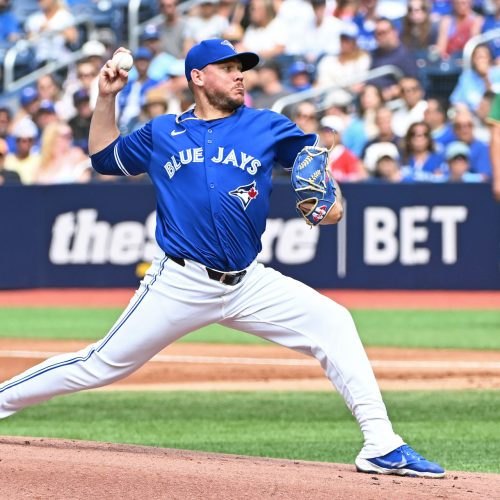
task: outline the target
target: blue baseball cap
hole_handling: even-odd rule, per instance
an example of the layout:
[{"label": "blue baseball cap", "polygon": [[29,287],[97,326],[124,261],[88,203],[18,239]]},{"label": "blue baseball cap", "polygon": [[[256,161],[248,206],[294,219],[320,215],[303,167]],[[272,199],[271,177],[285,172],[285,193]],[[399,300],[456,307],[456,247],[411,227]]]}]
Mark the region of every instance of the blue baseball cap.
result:
[{"label": "blue baseball cap", "polygon": [[135,52],[133,57],[137,60],[138,59],[152,60],[153,59],[153,55],[152,51],[145,47],[139,47]]},{"label": "blue baseball cap", "polygon": [[201,42],[190,49],[186,57],[185,64],[185,75],[187,80],[191,81],[191,71],[194,69],[201,69],[210,64],[221,62],[229,59],[236,58],[242,63],[242,71],[246,71],[256,66],[259,62],[259,56],[252,52],[244,52],[238,53],[232,44],[228,40],[220,39],[209,39]]},{"label": "blue baseball cap", "polygon": [[38,93],[36,88],[31,86],[25,88],[21,91],[20,98],[20,102],[22,106],[24,106],[28,105],[34,101],[38,98]]}]

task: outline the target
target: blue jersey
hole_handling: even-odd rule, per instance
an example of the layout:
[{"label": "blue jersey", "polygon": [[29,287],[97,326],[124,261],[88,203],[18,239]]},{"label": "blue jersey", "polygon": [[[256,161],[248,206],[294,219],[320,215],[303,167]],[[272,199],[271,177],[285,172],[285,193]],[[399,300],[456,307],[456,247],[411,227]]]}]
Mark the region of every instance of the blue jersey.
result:
[{"label": "blue jersey", "polygon": [[291,167],[297,154],[304,146],[316,144],[317,135],[304,133],[286,117],[268,110],[256,110],[241,106],[229,117],[206,121],[197,118],[191,110],[178,117],[174,115],[163,115],[154,119],[132,134],[122,137],[91,157],[93,167],[102,174],[129,175],[148,173],[156,189],[157,203],[156,240],[167,255],[195,260],[210,268],[226,272],[240,270],[248,266],[261,250],[261,237],[265,229],[272,186],[272,169],[276,161],[285,167]]}]

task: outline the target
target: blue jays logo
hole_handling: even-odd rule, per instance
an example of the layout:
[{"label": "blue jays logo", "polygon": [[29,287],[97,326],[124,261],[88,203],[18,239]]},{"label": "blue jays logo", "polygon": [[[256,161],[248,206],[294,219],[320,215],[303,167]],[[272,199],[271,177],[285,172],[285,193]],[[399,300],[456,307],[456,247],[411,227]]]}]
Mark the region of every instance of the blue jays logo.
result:
[{"label": "blue jays logo", "polygon": [[256,181],[253,181],[252,183],[239,187],[229,192],[230,195],[238,198],[242,203],[244,209],[246,210],[251,201],[257,197],[259,192],[256,188]]},{"label": "blue jays logo", "polygon": [[221,45],[225,45],[229,47],[234,51],[236,52],[236,50],[232,43],[227,40],[223,40],[221,43]]}]

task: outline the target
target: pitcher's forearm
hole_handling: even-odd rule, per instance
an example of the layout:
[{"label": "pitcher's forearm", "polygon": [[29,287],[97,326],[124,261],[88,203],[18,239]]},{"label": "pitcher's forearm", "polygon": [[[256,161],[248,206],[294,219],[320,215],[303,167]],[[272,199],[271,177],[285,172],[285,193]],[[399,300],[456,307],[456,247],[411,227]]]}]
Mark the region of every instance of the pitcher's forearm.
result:
[{"label": "pitcher's forearm", "polygon": [[115,95],[103,96],[100,95],[97,100],[91,122],[89,134],[89,151],[90,155],[94,154],[102,150],[114,141],[120,134],[116,125],[115,112]]}]

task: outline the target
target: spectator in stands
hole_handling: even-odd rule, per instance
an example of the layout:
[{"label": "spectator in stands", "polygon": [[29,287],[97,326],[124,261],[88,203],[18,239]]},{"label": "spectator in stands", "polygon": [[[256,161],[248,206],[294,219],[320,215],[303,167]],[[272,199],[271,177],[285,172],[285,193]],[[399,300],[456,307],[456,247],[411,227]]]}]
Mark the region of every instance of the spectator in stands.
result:
[{"label": "spectator in stands", "polygon": [[293,114],[292,119],[297,125],[304,133],[317,133],[318,129],[318,118],[317,114],[316,107],[313,102],[307,101],[298,103]]},{"label": "spectator in stands", "polygon": [[53,103],[57,113],[62,118],[67,118],[67,110],[64,102],[62,99],[62,90],[60,80],[53,74],[48,74],[38,78],[36,85],[38,94],[41,101],[47,100]]},{"label": "spectator in stands", "polygon": [[453,12],[449,15],[444,15],[441,19],[439,26],[439,30],[437,44],[437,48],[441,58],[446,59],[452,57],[461,57],[463,49],[468,40],[472,37],[479,34],[484,20],[482,16],[475,13],[472,8],[472,0],[453,0]]},{"label": "spectator in stands", "polygon": [[12,113],[9,107],[2,106],[0,109],[0,138],[4,139],[7,143],[10,152],[15,150],[15,141],[13,137],[10,133],[11,128],[12,124]]},{"label": "spectator in stands", "polygon": [[40,105],[40,101],[37,89],[33,86],[29,86],[22,89],[19,98],[19,102],[20,106],[17,110],[15,115],[12,121],[12,125],[14,125],[22,119],[26,117],[33,119],[36,114],[38,110]]},{"label": "spectator in stands", "polygon": [[228,19],[220,15],[218,11],[219,0],[197,0],[195,4],[196,6],[196,13],[188,17],[186,22],[185,43],[184,51],[185,53],[194,45],[206,39],[215,38],[222,38],[229,27]]},{"label": "spectator in stands", "polygon": [[446,177],[447,182],[484,182],[486,179],[483,174],[475,173],[470,171],[470,149],[468,145],[459,141],[454,141],[447,146],[446,151],[447,172]]},{"label": "spectator in stands", "polygon": [[281,25],[285,27],[285,47],[284,52],[288,57],[304,58],[307,50],[307,44],[304,42],[314,36],[315,24],[315,15],[310,0],[279,0],[275,3],[277,11],[276,18]]},{"label": "spectator in stands", "polygon": [[[400,167],[400,154],[398,148],[391,142],[378,142],[367,147],[363,161],[364,166],[367,172],[371,175],[370,180],[375,180],[380,179],[393,182],[398,182],[402,180],[402,177]],[[384,163],[380,164],[381,159],[391,159],[393,163]]]},{"label": "spectator in stands", "polygon": [[5,166],[5,160],[8,153],[8,145],[4,139],[0,138],[0,186],[12,184],[20,184],[21,180],[18,173],[8,169]]},{"label": "spectator in stands", "polygon": [[242,38],[242,42],[238,47],[239,52],[247,50],[258,53],[262,59],[271,59],[284,53],[286,41],[287,40],[285,27],[276,18],[276,13],[273,0],[250,0],[249,8],[250,22]]},{"label": "spectator in stands", "polygon": [[41,143],[41,160],[40,165],[35,175],[35,183],[42,184],[56,184],[88,182],[91,177],[91,169],[90,160],[80,147],[75,147],[72,143],[73,138],[71,129],[67,123],[59,121],[48,124],[43,133]]},{"label": "spectator in stands", "polygon": [[314,80],[314,66],[305,62],[306,61],[298,60],[290,65],[288,72],[288,79],[289,83],[288,87],[292,93],[299,92],[310,89]]},{"label": "spectator in stands", "polygon": [[391,147],[391,143],[383,144],[385,143],[378,143],[384,146],[378,151],[378,156],[375,161],[373,176],[370,180],[373,180],[391,183],[399,183],[403,181],[398,151],[395,147]]},{"label": "spectator in stands", "polygon": [[[342,24],[340,31],[340,51],[338,56],[330,55],[325,56],[319,61],[317,69],[317,85],[320,87],[327,87],[335,85],[340,85],[349,80],[358,78],[363,79],[369,69],[371,61],[368,53],[360,48],[357,43],[357,38],[359,34],[359,28],[353,23],[346,22]],[[351,85],[351,90],[356,92],[361,89],[362,83]]]},{"label": "spectator in stands", "polygon": [[343,23],[338,18],[326,13],[326,0],[311,0],[315,18],[313,27],[311,27],[308,37],[303,41],[304,47],[304,57],[309,62],[314,62],[319,61],[324,55],[337,55],[340,50],[340,33]]},{"label": "spectator in stands", "polygon": [[[172,55],[164,51],[161,44],[160,33],[155,25],[148,23],[140,37],[141,46],[145,47],[152,52],[152,58],[149,64],[148,71],[148,77],[159,82],[167,79],[170,68],[173,65],[178,64],[179,60]],[[129,79],[135,79],[137,76],[137,72],[136,68],[133,68],[129,73]]]},{"label": "spectator in stands", "polygon": [[392,143],[399,149],[401,141],[400,137],[394,134],[392,127],[392,122],[393,114],[391,109],[385,106],[381,106],[376,110],[374,122],[378,132],[376,136],[369,140],[365,145],[361,156],[364,162],[367,148],[374,144],[381,143]]},{"label": "spectator in stands", "polygon": [[162,89],[158,87],[155,87],[148,90],[142,97],[141,110],[140,114],[133,118],[126,126],[127,133],[129,133],[139,129],[149,121],[156,117],[166,113],[167,112],[168,102],[166,92]]},{"label": "spectator in stands", "polygon": [[331,150],[329,154],[329,159],[328,170],[332,177],[339,182],[357,182],[367,177],[362,163],[357,156],[342,143],[342,136],[344,124],[343,120],[339,116],[331,115],[321,118],[319,129],[319,136],[321,145]]},{"label": "spectator in stands", "polygon": [[[371,52],[371,69],[378,68],[387,65],[393,65],[400,69],[404,76],[417,77],[417,69],[415,59],[411,53],[405,46],[401,44],[398,32],[391,21],[382,17],[376,22],[375,31],[375,37],[379,46]],[[386,101],[397,97],[400,89],[394,76],[390,75],[370,80],[380,88]]]},{"label": "spectator in stands", "polygon": [[473,115],[467,109],[458,109],[453,121],[453,129],[457,140],[463,142],[469,146],[470,150],[470,155],[469,159],[471,172],[483,174],[490,178],[492,174],[492,168],[489,153],[489,149],[487,144],[474,138],[474,128]]},{"label": "spectator in stands", "polygon": [[424,113],[428,103],[424,99],[424,92],[418,79],[411,77],[403,77],[399,83],[399,93],[402,98],[403,106],[394,111],[392,127],[397,136],[403,137],[406,133],[410,125],[424,120]]},{"label": "spectator in stands", "polygon": [[59,120],[53,101],[46,100],[42,100],[36,113],[33,118],[33,120],[37,126],[41,134],[50,123],[56,122]]},{"label": "spectator in stands", "polygon": [[[485,17],[485,19],[481,29],[482,33],[485,33],[492,30],[500,28],[500,0],[494,0],[495,8],[494,13],[491,14]],[[489,42],[489,46],[492,53],[492,56],[496,64],[500,64],[500,37],[497,36],[496,38]]]},{"label": "spectator in stands", "polygon": [[488,117],[491,111],[495,97],[495,93],[490,90],[484,92],[474,116],[475,121],[474,124],[474,135],[476,139],[489,144],[491,139],[491,129]]},{"label": "spectator in stands", "polygon": [[476,112],[480,102],[485,92],[492,89],[493,85],[500,85],[500,66],[493,65],[491,51],[487,45],[483,44],[475,47],[472,54],[471,61],[471,68],[463,70],[455,87],[450,97],[450,101],[453,105],[462,104],[466,105],[471,111]]},{"label": "spectator in stands", "polygon": [[383,105],[383,101],[381,93],[377,87],[371,84],[366,84],[359,95],[357,113],[350,113],[347,121],[344,117],[345,129],[343,133],[343,144],[352,151],[357,157],[361,157],[364,148],[368,140],[372,139],[377,133],[376,127],[374,122],[377,109]]},{"label": "spectator in stands", "polygon": [[106,61],[106,60],[112,57],[113,51],[108,50],[108,48],[101,42],[97,40],[89,40],[84,43],[81,49],[82,53],[82,61],[92,64],[98,73]]},{"label": "spectator in stands", "polygon": [[15,152],[7,155],[6,162],[7,168],[18,173],[21,179],[22,183],[28,185],[34,183],[34,176],[40,164],[40,154],[35,150],[38,136],[38,130],[35,124],[29,118],[25,118],[16,124],[13,130],[13,134],[16,144]]},{"label": "spectator in stands", "polygon": [[63,120],[66,117],[72,117],[76,115],[76,110],[73,104],[73,97],[76,91],[83,89],[89,93],[90,99],[90,105],[93,110],[97,99],[98,87],[98,77],[99,71],[93,63],[86,59],[82,59],[77,62],[76,67],[76,79],[68,79],[64,82],[63,101],[65,104],[66,111],[62,116]]},{"label": "spectator in stands", "polygon": [[429,47],[435,45],[437,41],[438,29],[438,23],[432,20],[430,16],[430,3],[426,0],[409,0],[407,15],[404,17],[401,38],[402,43],[413,52],[416,57],[421,57],[426,58]]},{"label": "spectator in stands", "polygon": [[455,140],[453,129],[447,118],[447,104],[441,100],[436,98],[431,98],[427,100],[427,107],[424,112],[424,120],[429,126],[431,130],[431,135],[435,143],[437,152],[443,152],[447,144]]},{"label": "spectator in stands", "polygon": [[424,122],[412,123],[409,128],[404,139],[403,160],[405,167],[405,175],[409,178],[415,181],[435,181],[442,177],[444,170],[443,165],[444,159],[442,154],[436,152],[429,125]]},{"label": "spectator in stands", "polygon": [[361,0],[358,4],[357,10],[352,20],[359,28],[358,44],[365,51],[370,52],[376,49],[378,45],[378,42],[375,33],[377,21],[379,17],[376,11],[377,4],[377,0]]},{"label": "spectator in stands", "polygon": [[79,89],[73,96],[73,104],[77,112],[77,113],[74,117],[70,119],[68,123],[72,131],[74,145],[80,147],[88,155],[88,137],[93,110],[90,105],[90,95],[86,89]]},{"label": "spectator in stands", "polygon": [[8,46],[17,40],[21,38],[22,35],[18,19],[11,11],[10,0],[0,0],[0,47],[4,47]]},{"label": "spectator in stands", "polygon": [[184,51],[186,43],[186,19],[180,15],[177,8],[178,0],[158,0],[158,7],[163,17],[163,21],[158,27],[160,34],[160,43],[164,51],[178,59],[183,59],[185,55]]},{"label": "spectator in stands", "polygon": [[66,59],[69,55],[71,51],[69,47],[75,47],[79,39],[79,35],[75,25],[75,20],[73,15],[67,7],[64,0],[38,0],[40,10],[30,15],[27,20],[25,26],[25,30],[29,39],[35,41],[35,56],[37,65],[42,65],[48,61],[55,60],[61,61]]},{"label": "spectator in stands", "polygon": [[279,64],[276,61],[270,60],[265,62],[257,68],[258,78],[258,82],[257,87],[252,94],[253,107],[260,109],[266,109],[271,108],[274,103],[280,98],[289,95],[290,93],[283,85],[281,71]]},{"label": "spectator in stands", "polygon": [[153,53],[148,49],[144,47],[140,47],[134,54],[134,63],[136,70],[135,74],[129,77],[127,84],[120,93],[118,97],[119,115],[118,122],[120,127],[125,127],[131,120],[139,115],[144,96],[147,91],[158,84],[159,82],[149,77],[148,72],[149,66],[153,57]]}]

